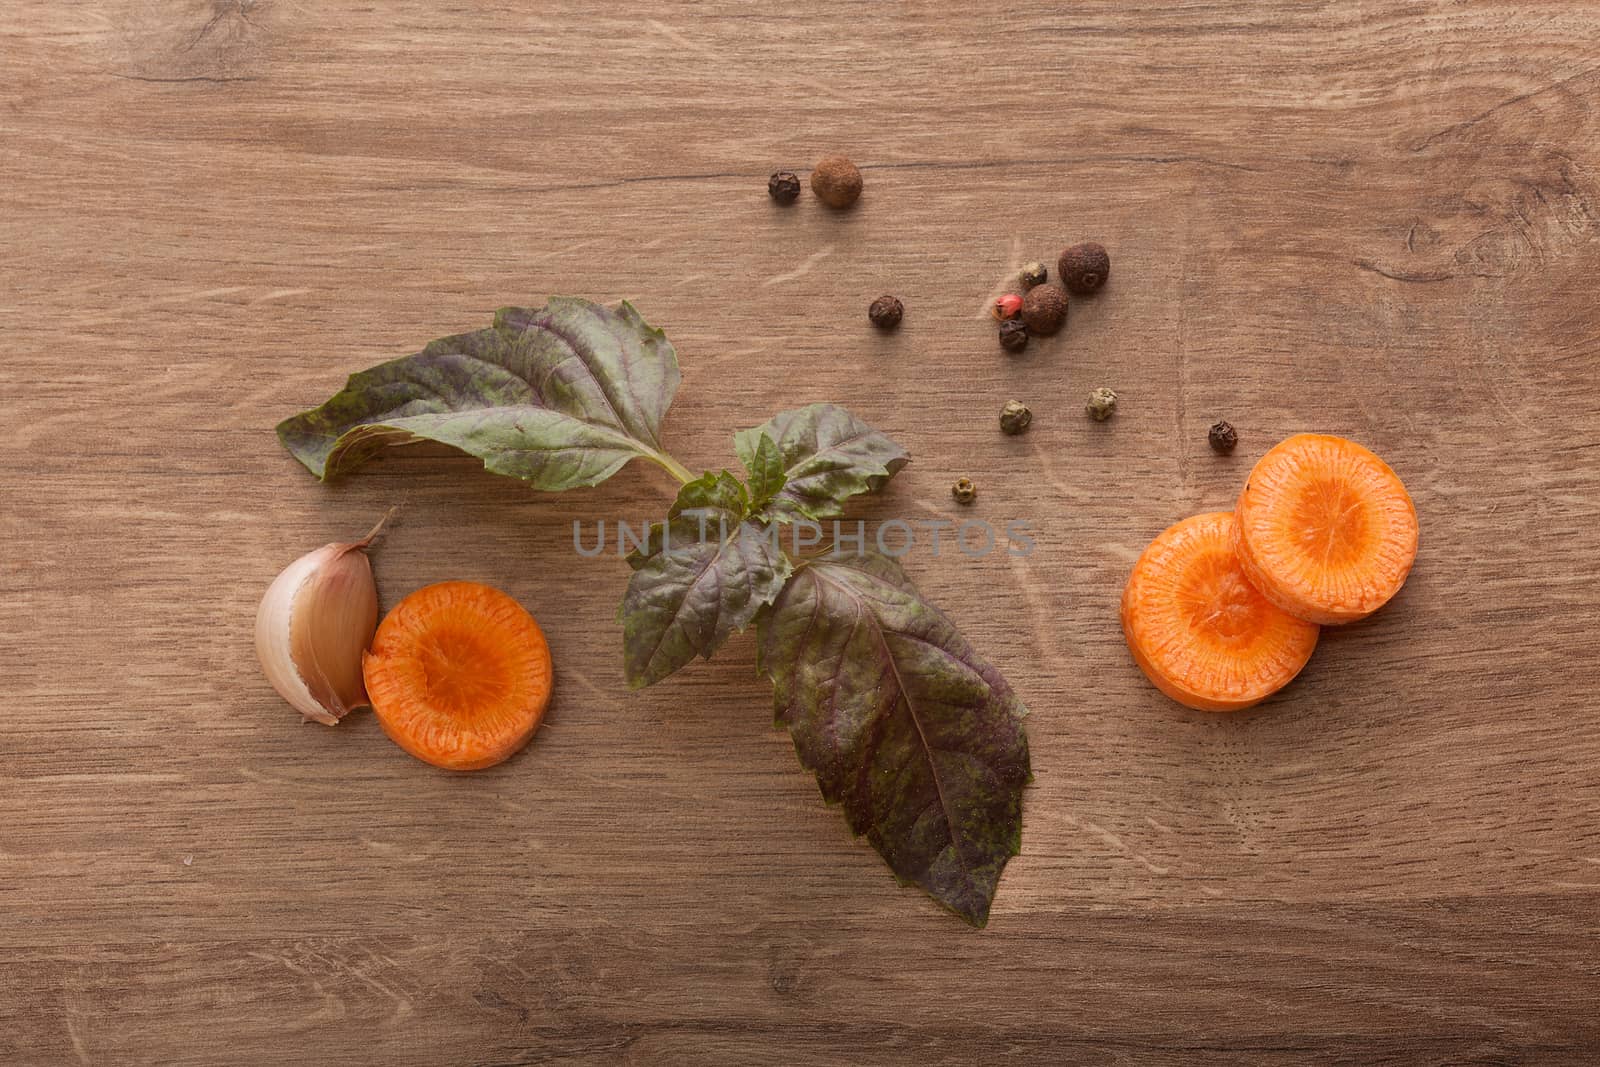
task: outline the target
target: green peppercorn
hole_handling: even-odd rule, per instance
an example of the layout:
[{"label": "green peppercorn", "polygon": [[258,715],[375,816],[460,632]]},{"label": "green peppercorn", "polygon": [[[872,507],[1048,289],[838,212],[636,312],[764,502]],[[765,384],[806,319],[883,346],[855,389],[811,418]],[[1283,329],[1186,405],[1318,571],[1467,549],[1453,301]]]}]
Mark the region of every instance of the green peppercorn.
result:
[{"label": "green peppercorn", "polygon": [[781,204],[790,204],[796,201],[801,191],[800,181],[797,175],[792,172],[780,171],[772,174],[769,180],[768,192],[772,199]]},{"label": "green peppercorn", "polygon": [[961,477],[956,480],[952,487],[952,495],[957,502],[964,505],[969,505],[974,502],[977,494],[977,489],[974,482],[969,477]]},{"label": "green peppercorn", "polygon": [[1048,270],[1043,263],[1035,261],[1024,266],[1019,274],[1019,280],[1026,289],[1047,282],[1048,276]]},{"label": "green peppercorn", "polygon": [[873,325],[883,330],[894,330],[900,323],[903,316],[903,304],[899,299],[891,295],[884,295],[873,301],[869,307],[869,318]]},{"label": "green peppercorn", "polygon": [[1019,401],[1010,400],[1004,406],[999,417],[1000,427],[1006,434],[1015,435],[1024,433],[1031,423],[1031,410]]},{"label": "green peppercorn", "polygon": [[1097,421],[1103,421],[1110,417],[1115,412],[1117,401],[1117,393],[1109,388],[1102,387],[1094,390],[1089,396],[1086,407],[1087,413]]},{"label": "green peppercorn", "polygon": [[1001,346],[1007,351],[1015,354],[1023,351],[1028,344],[1029,334],[1026,324],[1019,319],[1007,319],[999,324],[998,336]]},{"label": "green peppercorn", "polygon": [[1235,449],[1238,439],[1237,431],[1229,422],[1222,420],[1211,426],[1208,435],[1209,446],[1216,452],[1220,454],[1229,454]]}]

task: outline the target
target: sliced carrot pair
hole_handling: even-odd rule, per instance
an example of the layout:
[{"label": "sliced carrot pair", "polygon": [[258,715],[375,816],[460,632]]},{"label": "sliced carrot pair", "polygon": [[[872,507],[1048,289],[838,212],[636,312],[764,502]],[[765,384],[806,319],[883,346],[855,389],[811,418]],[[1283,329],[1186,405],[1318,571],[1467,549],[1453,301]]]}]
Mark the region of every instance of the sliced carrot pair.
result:
[{"label": "sliced carrot pair", "polygon": [[427,586],[405,597],[383,620],[363,661],[363,679],[376,716],[388,736],[417,759],[451,770],[479,770],[501,762],[525,746],[539,725],[552,693],[553,669],[549,647],[537,623],[513,598],[489,586],[456,580]]},{"label": "sliced carrot pair", "polygon": [[1190,708],[1221,711],[1247,708],[1278,691],[1300,672],[1316,646],[1320,624],[1338,624],[1366,617],[1395,596],[1411,570],[1419,541],[1415,507],[1397,475],[1376,455],[1354,442],[1333,436],[1305,434],[1291,437],[1270,450],[1254,468],[1233,512],[1208,513],[1179,522],[1158,536],[1138,559],[1122,596],[1121,612],[1125,637],[1138,665],[1160,690]]}]

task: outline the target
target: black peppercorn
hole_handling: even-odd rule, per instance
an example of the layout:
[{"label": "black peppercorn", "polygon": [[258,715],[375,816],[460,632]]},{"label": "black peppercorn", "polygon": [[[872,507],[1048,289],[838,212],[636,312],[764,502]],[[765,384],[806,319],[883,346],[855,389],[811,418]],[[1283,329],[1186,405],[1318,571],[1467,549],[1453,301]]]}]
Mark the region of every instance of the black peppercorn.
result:
[{"label": "black peppercorn", "polygon": [[772,174],[769,180],[768,188],[769,194],[773,200],[781,204],[790,204],[796,201],[800,193],[801,188],[798,176],[792,172],[780,171]]},{"label": "black peppercorn", "polygon": [[1104,246],[1095,242],[1085,242],[1073,246],[1062,252],[1058,264],[1058,278],[1073,294],[1084,295],[1097,291],[1107,280],[1111,266],[1108,253]]},{"label": "black peppercorn", "polygon": [[1046,283],[1031,288],[1024,298],[1021,314],[1022,320],[1033,334],[1047,336],[1055,333],[1066,323],[1069,301],[1067,292],[1058,284]]},{"label": "black peppercorn", "polygon": [[952,495],[957,502],[964,505],[969,505],[974,502],[977,494],[976,486],[969,477],[961,477],[956,480],[952,487]]},{"label": "black peppercorn", "polygon": [[1019,280],[1026,289],[1047,282],[1048,272],[1044,264],[1036,261],[1030,263],[1023,268],[1019,274]]},{"label": "black peppercorn", "polygon": [[810,183],[815,195],[831,208],[846,208],[854,204],[861,194],[863,183],[861,172],[849,159],[841,155],[831,155],[819,161],[810,176]]},{"label": "black peppercorn", "polygon": [[1026,348],[1029,337],[1028,329],[1025,323],[1018,319],[1008,319],[1000,323],[998,333],[1000,345],[1007,351],[1013,353],[1020,353]]},{"label": "black peppercorn", "polygon": [[1220,454],[1229,454],[1235,449],[1238,439],[1237,430],[1228,422],[1224,420],[1217,422],[1211,426],[1208,435],[1209,446],[1216,452]]},{"label": "black peppercorn", "polygon": [[1011,400],[1005,404],[999,417],[1000,426],[1003,432],[1012,435],[1020,434],[1026,431],[1031,423],[1032,416],[1030,409],[1017,400]]},{"label": "black peppercorn", "polygon": [[873,301],[869,308],[869,318],[873,325],[884,330],[892,330],[900,324],[903,316],[903,304],[899,299],[891,295],[884,295]]}]

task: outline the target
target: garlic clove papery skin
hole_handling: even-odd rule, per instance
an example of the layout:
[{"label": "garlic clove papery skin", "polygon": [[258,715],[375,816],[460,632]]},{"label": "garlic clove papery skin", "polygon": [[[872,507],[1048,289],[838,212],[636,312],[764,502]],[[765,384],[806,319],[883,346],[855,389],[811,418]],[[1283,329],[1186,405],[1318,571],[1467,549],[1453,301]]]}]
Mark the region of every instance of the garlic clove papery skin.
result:
[{"label": "garlic clove papery skin", "polygon": [[256,650],[263,669],[274,689],[307,719],[334,726],[350,710],[367,704],[360,659],[373,638],[378,618],[378,600],[370,562],[365,552],[372,535],[360,542],[328,544],[301,557],[279,574],[263,596],[256,619]]}]

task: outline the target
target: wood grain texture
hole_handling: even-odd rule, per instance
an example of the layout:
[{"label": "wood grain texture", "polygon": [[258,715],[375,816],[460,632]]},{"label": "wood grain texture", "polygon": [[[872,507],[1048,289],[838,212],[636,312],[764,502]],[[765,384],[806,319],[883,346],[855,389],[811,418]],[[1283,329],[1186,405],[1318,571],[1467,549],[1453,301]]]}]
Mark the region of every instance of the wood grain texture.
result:
[{"label": "wood grain texture", "polygon": [[[1234,3],[638,5],[11,0],[0,7],[0,669],[0,1060],[10,1063],[700,1063],[1463,1064],[1592,1063],[1600,1054],[1600,659],[1595,586],[1600,535],[1600,202],[1600,5],[1569,3]],[[332,393],[348,372],[554,292],[632,301],[677,344],[685,373],[667,443],[694,466],[730,463],[729,433],[803,401],[837,400],[904,442],[915,458],[868,516],[951,517],[948,482],[970,473],[986,518],[1033,520],[1039,549],[1025,561],[916,553],[907,568],[1027,701],[1036,780],[988,931],[974,933],[908,889],[825,808],[772,719],[749,639],[643,694],[624,689],[615,612],[627,569],[570,551],[574,519],[654,516],[668,487],[640,468],[594,490],[543,499],[444,450],[399,451],[344,482],[319,487],[274,444],[275,421]],[[1129,660],[1115,618],[1121,582],[1141,545],[1180,516],[1229,505],[1250,462],[1283,435],[1311,428],[1361,439],[1403,473],[1422,515],[1422,555],[1402,596],[1369,622],[1328,634],[1304,677],[1256,713],[1188,713],[1157,695]],[[277,569],[311,546],[360,532],[393,503],[403,510],[375,563],[385,604],[434,579],[484,579],[517,596],[545,625],[557,661],[558,695],[534,745],[503,767],[455,777],[411,761],[362,713],[337,729],[303,727],[262,682],[250,648],[254,604]],[[1005,358],[981,309],[1011,269],[1090,236],[1113,250],[1113,281],[1057,338]],[[851,214],[770,204],[764,177],[837,149],[863,164],[868,192]],[[864,308],[884,290],[907,302],[901,331],[875,335]],[[1030,434],[1002,437],[994,413],[1012,395],[1034,407]],[[1124,398],[1111,423],[1085,420],[1081,397],[1105,383]],[[1204,430],[1218,416],[1240,427],[1235,457],[1210,455]]]}]

